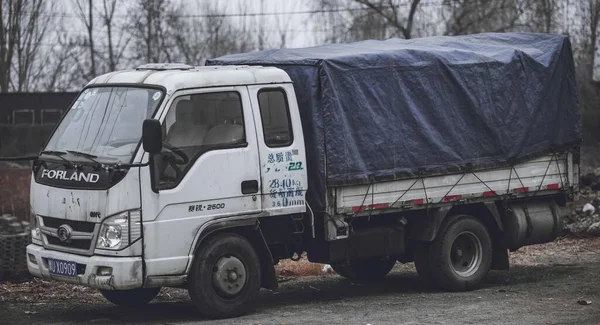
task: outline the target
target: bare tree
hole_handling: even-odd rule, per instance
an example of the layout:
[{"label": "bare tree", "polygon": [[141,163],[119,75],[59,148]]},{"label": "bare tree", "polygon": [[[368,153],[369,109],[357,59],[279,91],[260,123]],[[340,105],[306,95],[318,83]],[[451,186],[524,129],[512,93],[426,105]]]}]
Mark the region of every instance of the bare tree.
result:
[{"label": "bare tree", "polygon": [[86,29],[87,35],[87,39],[83,42],[83,46],[87,47],[89,55],[89,72],[88,76],[92,77],[97,75],[96,66],[96,51],[95,47],[94,26],[94,9],[92,0],[72,0],[75,4],[77,16],[84,25]]},{"label": "bare tree", "polygon": [[529,4],[529,0],[498,0],[494,1],[482,0],[444,0],[443,4],[447,9],[450,17],[446,20],[447,27],[446,33],[450,35],[468,34],[484,32],[501,32],[516,31],[520,28],[530,27],[529,22],[524,22],[523,19]]},{"label": "bare tree", "polygon": [[77,83],[84,83],[83,79],[76,75],[73,70],[73,63],[78,60],[78,53],[81,49],[79,42],[75,39],[67,37],[65,31],[58,31],[56,37],[56,44],[48,52],[46,56],[47,60],[44,82],[41,88],[47,91],[67,91],[73,89]]},{"label": "bare tree", "polygon": [[412,38],[416,36],[415,31],[417,16],[420,11],[421,0],[354,0],[350,1],[338,0],[315,0],[315,8],[329,11],[323,25],[331,31],[325,41],[336,42],[344,42],[368,39],[386,39],[392,37]]},{"label": "bare tree", "polygon": [[[257,33],[258,41],[258,49],[262,51],[263,50],[265,49],[265,41],[264,20],[264,16],[259,16],[258,19],[259,19],[257,23],[258,27]],[[260,0],[260,12],[263,13],[264,11],[264,0]]]},{"label": "bare tree", "polygon": [[[116,70],[119,63],[123,57],[131,39],[131,37],[124,31],[130,27],[130,24],[118,25],[115,22],[115,13],[117,7],[122,7],[125,3],[121,0],[102,0],[102,10],[100,13],[100,17],[106,30],[106,53],[101,55],[107,66],[109,71],[112,71]],[[118,36],[115,42],[115,29]]]},{"label": "bare tree", "polygon": [[598,49],[598,30],[600,19],[600,0],[587,0],[589,16],[588,25],[589,23],[589,42],[586,42],[586,54],[588,62],[591,62],[591,67],[589,75],[590,80],[592,80],[595,63],[594,60],[596,57],[596,53]]},{"label": "bare tree", "polygon": [[560,4],[559,0],[538,0],[531,3],[533,7],[533,12],[532,19],[537,22],[535,30],[547,33],[551,33],[554,29],[556,24],[556,15],[560,8]]},{"label": "bare tree", "polygon": [[[391,27],[395,29],[403,38],[408,39],[412,38],[412,34],[415,15],[422,0],[411,0],[407,2],[400,0],[352,0],[357,3],[358,3],[367,8],[377,15],[381,16],[389,25]],[[408,6],[408,12],[405,16],[403,13]]]},{"label": "bare tree", "polygon": [[281,19],[278,17],[275,18],[275,23],[278,39],[278,43],[275,47],[282,49],[286,47],[287,45],[287,41],[289,35],[290,37],[290,29],[289,27],[292,20],[285,17]]},{"label": "bare tree", "polygon": [[[578,20],[580,24],[579,28],[572,28],[570,38],[574,41],[575,49],[575,58],[577,73],[577,83],[584,113],[585,111],[598,110],[600,103],[600,89],[597,83],[600,79],[598,75],[600,71],[600,64],[596,61],[599,59],[598,48],[598,31],[600,20],[600,0],[586,0],[579,2],[570,2],[571,15]],[[600,119],[597,123],[600,124]]]},{"label": "bare tree", "polygon": [[[177,21],[181,14],[170,0],[138,0],[132,11],[140,14],[132,18],[135,22],[132,27],[132,39],[134,47],[135,58],[144,62],[172,62],[173,56],[173,44],[171,42],[174,38],[175,33],[170,27],[178,24]],[[184,32],[180,30],[176,33]]]},{"label": "bare tree", "polygon": [[1,18],[0,29],[0,92],[6,92],[11,90],[26,91],[34,87],[34,83],[38,83],[41,69],[37,61],[41,55],[40,47],[49,27],[49,16],[46,15],[52,4],[44,0],[0,0],[0,14]]},{"label": "bare tree", "polygon": [[35,88],[37,83],[41,80],[41,76],[43,72],[43,65],[35,64],[41,56],[40,53],[40,47],[49,27],[50,20],[48,15],[44,15],[50,4],[43,0],[29,0],[28,13],[23,21],[23,27],[20,33],[20,40],[17,44],[17,60],[15,70],[17,77],[17,91],[29,91]]},{"label": "bare tree", "polygon": [[11,67],[15,53],[15,49],[17,45],[21,19],[23,10],[23,6],[21,2],[16,0],[12,1],[8,0],[0,0],[0,16],[1,20],[0,27],[0,92],[8,92],[11,81]]},{"label": "bare tree", "polygon": [[[216,6],[209,2],[202,2],[199,7],[201,14],[196,17],[185,17],[186,19],[178,19],[174,18],[169,20],[169,29],[179,31],[173,35],[178,53],[173,54],[174,57],[181,57],[186,63],[195,65],[202,64],[206,59],[233,53],[247,51],[259,42],[250,37],[244,37],[248,32],[244,22],[234,23],[231,18],[223,15],[225,8]],[[171,15],[181,17],[178,10],[172,12]],[[239,9],[245,11],[245,6]]]}]

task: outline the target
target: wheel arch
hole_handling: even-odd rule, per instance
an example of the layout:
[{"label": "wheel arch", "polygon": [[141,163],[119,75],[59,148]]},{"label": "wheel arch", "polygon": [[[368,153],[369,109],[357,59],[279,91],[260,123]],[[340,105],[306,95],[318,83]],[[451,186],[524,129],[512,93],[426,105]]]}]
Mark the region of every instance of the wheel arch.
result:
[{"label": "wheel arch", "polygon": [[231,233],[235,233],[246,238],[252,245],[260,259],[261,271],[261,286],[268,289],[277,289],[278,285],[272,255],[260,228],[259,218],[253,217],[251,218],[242,218],[236,219],[216,220],[199,229],[190,252],[190,258],[186,270],[186,274],[189,274],[198,249],[207,239],[218,234],[227,232]]}]

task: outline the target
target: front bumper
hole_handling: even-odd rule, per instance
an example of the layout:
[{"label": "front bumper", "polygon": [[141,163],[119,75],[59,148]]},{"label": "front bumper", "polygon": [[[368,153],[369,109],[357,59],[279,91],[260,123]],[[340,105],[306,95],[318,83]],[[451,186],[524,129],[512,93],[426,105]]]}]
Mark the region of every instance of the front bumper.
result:
[{"label": "front bumper", "polygon": [[[49,250],[34,244],[27,245],[27,263],[29,272],[36,277],[52,279],[59,281],[88,286],[99,289],[116,290],[125,290],[139,288],[143,285],[142,257],[116,257],[94,256],[83,256],[67,253]],[[74,262],[78,264],[78,275],[75,277],[70,277],[51,275],[48,268],[48,258]],[[97,275],[99,267],[112,267],[112,275]]]}]

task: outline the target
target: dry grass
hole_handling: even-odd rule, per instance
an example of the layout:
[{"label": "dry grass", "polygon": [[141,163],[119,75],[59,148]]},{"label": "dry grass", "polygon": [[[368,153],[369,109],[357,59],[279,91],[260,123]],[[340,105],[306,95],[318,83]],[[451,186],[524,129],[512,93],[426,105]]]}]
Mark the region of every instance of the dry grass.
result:
[{"label": "dry grass", "polygon": [[54,281],[49,281],[35,278],[30,281],[16,284],[8,283],[0,283],[0,302],[12,302],[35,303],[62,301],[71,300],[75,299],[81,302],[92,302],[102,298],[100,294],[97,290],[88,287],[70,284]]},{"label": "dry grass", "polygon": [[523,247],[517,251],[509,254],[511,264],[522,265],[557,264],[564,263],[574,263],[585,260],[595,255],[600,254],[600,237],[577,238],[573,237],[566,237],[562,238],[558,238],[552,242],[548,243]]}]

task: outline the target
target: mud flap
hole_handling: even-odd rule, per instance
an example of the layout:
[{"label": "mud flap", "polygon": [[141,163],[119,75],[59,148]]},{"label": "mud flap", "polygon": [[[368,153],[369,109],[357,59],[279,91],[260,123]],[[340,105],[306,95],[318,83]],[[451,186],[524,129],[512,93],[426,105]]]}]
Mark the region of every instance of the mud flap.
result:
[{"label": "mud flap", "polygon": [[509,258],[508,249],[503,245],[496,242],[493,245],[493,251],[491,269],[496,270],[508,270],[510,265]]},{"label": "mud flap", "polygon": [[257,222],[255,230],[253,233],[254,235],[250,238],[258,254],[260,259],[261,269],[261,286],[267,289],[274,290],[278,289],[278,284],[276,276],[275,271],[272,255],[265,240],[259,225]]}]

